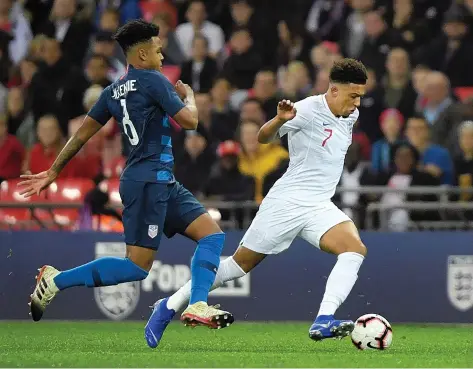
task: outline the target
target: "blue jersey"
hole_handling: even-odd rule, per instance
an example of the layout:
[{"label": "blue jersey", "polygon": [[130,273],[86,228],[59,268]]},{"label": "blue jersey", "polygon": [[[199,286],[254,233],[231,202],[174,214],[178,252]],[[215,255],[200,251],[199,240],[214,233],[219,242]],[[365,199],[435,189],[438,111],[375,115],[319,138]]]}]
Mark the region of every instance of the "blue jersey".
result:
[{"label": "blue jersey", "polygon": [[171,130],[169,119],[177,113],[185,106],[176,92],[173,86],[164,75],[157,71],[137,69],[130,65],[127,74],[106,88],[88,114],[92,118],[103,125],[113,116],[119,123],[122,133],[127,136],[125,140],[129,150],[127,164],[121,179],[145,182],[170,183],[175,181],[173,173],[174,158],[172,153]]}]

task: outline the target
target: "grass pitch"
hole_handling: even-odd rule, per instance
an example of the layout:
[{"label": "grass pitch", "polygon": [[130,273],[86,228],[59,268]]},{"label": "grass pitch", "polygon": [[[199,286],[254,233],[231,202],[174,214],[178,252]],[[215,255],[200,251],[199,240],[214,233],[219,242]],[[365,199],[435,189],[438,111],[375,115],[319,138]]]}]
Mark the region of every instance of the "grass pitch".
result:
[{"label": "grass pitch", "polygon": [[385,351],[358,351],[347,337],[341,341],[329,340],[321,342],[313,342],[308,337],[308,323],[236,323],[230,328],[217,331],[204,328],[187,328],[178,323],[172,323],[158,348],[154,350],[148,348],[143,337],[144,322],[50,322],[46,320],[38,323],[28,322],[0,322],[0,367],[239,367],[430,367],[473,367],[473,326],[443,326],[393,325],[394,337],[392,347]]}]

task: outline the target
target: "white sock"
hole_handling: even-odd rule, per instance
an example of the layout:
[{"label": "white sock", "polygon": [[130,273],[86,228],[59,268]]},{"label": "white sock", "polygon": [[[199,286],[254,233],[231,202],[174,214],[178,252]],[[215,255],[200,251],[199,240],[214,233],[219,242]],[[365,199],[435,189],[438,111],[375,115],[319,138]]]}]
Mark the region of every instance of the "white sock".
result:
[{"label": "white sock", "polygon": [[[215,280],[211,288],[213,290],[223,285],[225,282],[239,278],[246,274],[241,268],[234,260],[233,257],[229,257],[220,263],[219,268],[216,275]],[[176,312],[180,310],[187,305],[190,298],[191,290],[191,281],[189,280],[188,282],[172,295],[169,299],[167,303],[167,308],[175,310]]]},{"label": "white sock", "polygon": [[337,261],[327,281],[325,293],[317,316],[324,315],[334,315],[336,311],[349,295],[358,277],[358,272],[364,259],[363,255],[353,252],[346,252],[338,255]]}]

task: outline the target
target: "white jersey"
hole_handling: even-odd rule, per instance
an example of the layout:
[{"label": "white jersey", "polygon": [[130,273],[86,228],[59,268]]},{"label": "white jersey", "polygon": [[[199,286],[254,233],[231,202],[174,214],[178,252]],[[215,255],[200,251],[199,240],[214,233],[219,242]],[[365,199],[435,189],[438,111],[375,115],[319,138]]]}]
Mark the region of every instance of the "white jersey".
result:
[{"label": "white jersey", "polygon": [[280,138],[288,133],[288,140],[290,160],[289,166],[286,172],[274,185],[267,195],[268,199],[282,199],[301,206],[315,206],[321,202],[330,200],[334,195],[342,173],[346,153],[352,141],[352,133],[353,127],[359,116],[359,111],[355,110],[348,118],[337,117],[332,113],[328,106],[325,95],[318,95],[309,97],[295,103],[297,113],[295,118],[285,123],[279,130]]}]

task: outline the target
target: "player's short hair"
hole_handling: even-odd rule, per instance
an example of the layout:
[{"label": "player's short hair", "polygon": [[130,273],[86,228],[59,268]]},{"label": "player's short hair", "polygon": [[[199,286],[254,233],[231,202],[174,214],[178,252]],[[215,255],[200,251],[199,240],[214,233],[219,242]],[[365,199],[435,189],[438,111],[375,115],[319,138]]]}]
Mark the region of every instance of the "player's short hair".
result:
[{"label": "player's short hair", "polygon": [[118,43],[126,54],[129,49],[134,46],[140,43],[150,41],[154,37],[159,36],[159,27],[152,23],[147,22],[142,19],[136,19],[128,22],[117,30],[117,31],[113,37]]},{"label": "player's short hair", "polygon": [[351,58],[345,58],[335,62],[332,67],[330,73],[330,80],[332,83],[351,84],[349,83],[364,85],[368,80],[366,67],[361,62]]}]

